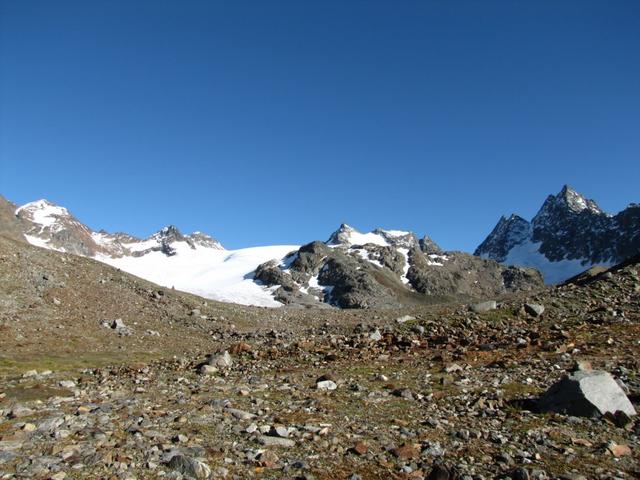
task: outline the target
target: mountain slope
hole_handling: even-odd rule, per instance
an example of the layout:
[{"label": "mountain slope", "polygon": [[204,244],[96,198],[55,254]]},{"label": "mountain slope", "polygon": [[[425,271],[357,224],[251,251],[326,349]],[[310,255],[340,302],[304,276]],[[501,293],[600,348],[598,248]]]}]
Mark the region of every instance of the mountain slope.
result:
[{"label": "mountain slope", "polygon": [[640,251],[640,205],[633,204],[615,216],[602,211],[594,201],[587,199],[566,185],[557,195],[549,195],[531,222],[513,214],[508,218],[502,217],[489,235],[475,251],[475,255],[495,260],[508,265],[517,265],[533,267],[541,271],[547,283],[559,283],[595,265],[613,265],[621,262]]},{"label": "mountain slope", "polygon": [[226,250],[216,239],[202,232],[183,234],[172,224],[143,240],[125,233],[95,232],[75,218],[67,209],[45,200],[39,200],[15,209],[15,220],[22,230],[27,241],[34,245],[63,252],[90,257],[166,287],[172,287],[212,299],[243,304],[274,307],[282,305],[273,298],[268,289],[253,281],[253,272],[258,265],[274,258],[279,259],[299,246],[278,246],[260,247],[237,250]]},{"label": "mountain slope", "polygon": [[12,239],[24,242],[26,240],[24,236],[20,221],[15,214],[16,206],[0,195],[0,233]]},{"label": "mountain slope", "polygon": [[[187,341],[180,343],[179,338],[187,338],[190,348],[208,344],[206,333],[217,326],[214,320],[222,315],[236,322],[235,313],[240,307],[210,302],[190,294],[165,289],[93,259],[40,248],[0,235],[0,332],[0,369],[11,361],[32,361],[35,357],[72,364],[80,358],[111,361],[121,357],[128,360],[154,355],[179,354]],[[118,318],[125,327],[121,333],[110,326]],[[200,315],[189,315],[194,308],[200,309]],[[243,307],[241,318],[252,313]]]},{"label": "mountain slope", "polygon": [[66,209],[43,199],[16,208],[14,220],[29,243],[49,249],[90,257],[166,287],[178,289],[216,300],[257,306],[276,307],[284,305],[351,308],[384,308],[461,298],[494,296],[517,290],[539,288],[543,282],[536,272],[501,266],[497,263],[459,252],[445,252],[427,236],[419,239],[412,232],[378,229],[364,234],[344,223],[326,242],[313,242],[301,248],[296,245],[258,247],[227,251],[216,239],[200,232],[184,235],[174,226],[167,226],[144,240],[124,233],[96,232],[80,222]]}]

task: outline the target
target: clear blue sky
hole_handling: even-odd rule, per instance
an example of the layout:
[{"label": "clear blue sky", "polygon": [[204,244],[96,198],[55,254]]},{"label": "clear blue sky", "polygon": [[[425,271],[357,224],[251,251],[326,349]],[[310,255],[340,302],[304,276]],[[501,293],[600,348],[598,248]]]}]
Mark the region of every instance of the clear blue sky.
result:
[{"label": "clear blue sky", "polygon": [[343,221],[365,231],[379,226],[427,233],[447,249],[474,250],[502,214],[517,212],[530,219],[548,193],[557,193],[566,182],[614,213],[640,197],[640,1],[539,0],[533,1],[358,0],[286,1],[64,1],[0,0],[0,193],[18,204],[44,197],[65,206],[89,226],[145,236],[172,222],[184,231],[206,230],[231,248],[260,244],[299,243],[325,238]]}]

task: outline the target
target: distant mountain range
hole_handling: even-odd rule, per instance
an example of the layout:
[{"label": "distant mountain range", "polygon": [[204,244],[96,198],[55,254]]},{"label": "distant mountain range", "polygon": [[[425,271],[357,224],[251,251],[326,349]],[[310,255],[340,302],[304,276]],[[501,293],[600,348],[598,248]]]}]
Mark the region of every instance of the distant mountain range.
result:
[{"label": "distant mountain range", "polygon": [[507,218],[503,216],[489,235],[473,254],[509,265],[529,266],[542,272],[547,283],[559,283],[595,265],[614,265],[640,253],[640,204],[630,204],[627,208],[615,215],[604,212],[593,200],[587,199],[566,184],[557,195],[549,195],[538,212],[530,222],[515,214]]},{"label": "distant mountain range", "polygon": [[364,234],[343,223],[326,241],[315,241],[303,246],[281,245],[227,250],[214,238],[202,232],[183,234],[174,226],[167,226],[144,240],[128,234],[92,230],[73,216],[66,208],[41,200],[17,207],[0,196],[0,234],[44,248],[90,257],[156,283],[218,300],[261,306],[335,306],[345,308],[391,307],[408,304],[430,302],[453,297],[486,298],[513,291],[533,289],[542,286],[542,276],[530,267],[539,268],[548,284],[561,281],[596,264],[614,264],[640,252],[640,206],[633,204],[615,216],[605,213],[592,201],[586,199],[567,186],[558,195],[549,196],[531,223],[515,215],[502,219],[473,255],[443,250],[427,236],[419,238],[411,232],[379,229]]}]

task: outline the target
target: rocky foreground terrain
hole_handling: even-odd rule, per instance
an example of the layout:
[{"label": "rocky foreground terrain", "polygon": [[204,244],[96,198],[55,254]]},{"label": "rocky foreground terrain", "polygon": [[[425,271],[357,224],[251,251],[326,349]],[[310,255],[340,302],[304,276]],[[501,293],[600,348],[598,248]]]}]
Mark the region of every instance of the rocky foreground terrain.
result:
[{"label": "rocky foreground terrain", "polygon": [[[640,422],[634,413],[640,399],[640,266],[636,260],[608,271],[593,271],[562,286],[504,295],[474,305],[455,303],[376,310],[301,309],[244,307],[214,302],[155,285],[87,258],[44,250],[0,236],[0,478],[206,479],[211,478],[396,479],[623,479],[640,478]],[[566,382],[544,394],[568,373],[581,384]]]}]

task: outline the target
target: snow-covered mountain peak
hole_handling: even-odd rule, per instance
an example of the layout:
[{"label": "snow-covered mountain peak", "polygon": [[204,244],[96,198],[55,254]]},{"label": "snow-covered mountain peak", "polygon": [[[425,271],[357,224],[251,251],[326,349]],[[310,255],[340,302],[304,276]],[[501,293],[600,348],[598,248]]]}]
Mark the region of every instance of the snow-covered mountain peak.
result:
[{"label": "snow-covered mountain peak", "polygon": [[545,224],[546,222],[555,220],[559,216],[580,214],[585,211],[591,214],[598,215],[606,215],[593,200],[589,200],[566,184],[559,193],[555,195],[549,195],[532,221],[533,225],[537,227]]},{"label": "snow-covered mountain peak", "polygon": [[221,250],[225,250],[224,249],[223,245],[217,240],[211,236],[203,232],[197,231],[186,236],[196,245],[205,248],[209,248]]},{"label": "snow-covered mountain peak", "polygon": [[357,230],[346,223],[342,223],[337,230],[332,233],[326,243],[329,245],[333,245],[348,244],[353,234],[358,234]]},{"label": "snow-covered mountain peak", "polygon": [[84,255],[92,255],[95,251],[96,245],[92,238],[92,231],[79,221],[65,208],[44,199],[23,205],[15,210],[16,217],[22,225],[25,238],[31,243],[38,246],[66,252]]},{"label": "snow-covered mountain peak", "polygon": [[[183,234],[175,225],[168,225],[150,237],[149,240],[154,240],[165,250],[174,250],[168,247],[177,242],[184,242],[192,249],[199,248],[210,248],[220,250],[224,250],[224,248],[219,241],[209,235],[199,231],[197,231],[187,235]],[[168,254],[172,255],[174,252]]]},{"label": "snow-covered mountain peak", "polygon": [[169,225],[164,227],[149,238],[152,239],[162,242],[162,241],[170,243],[177,241],[184,241],[185,237],[175,225]]},{"label": "snow-covered mountain peak", "polygon": [[556,197],[556,201],[561,201],[570,209],[575,212],[580,212],[586,209],[594,213],[604,213],[596,203],[595,201],[586,198],[568,185],[564,185],[562,189]]},{"label": "snow-covered mountain peak", "polygon": [[347,246],[373,244],[380,246],[392,246],[400,248],[410,248],[414,246],[418,246],[418,240],[412,232],[395,230],[376,229],[370,232],[363,233],[348,225],[343,223],[330,237],[326,244],[334,246]]},{"label": "snow-covered mountain peak", "polygon": [[36,201],[28,203],[16,209],[15,214],[20,218],[38,225],[43,229],[47,228],[54,230],[59,230],[63,228],[60,223],[73,218],[66,208],[57,205],[45,199],[41,199]]}]

